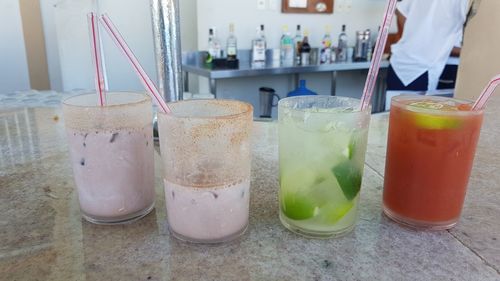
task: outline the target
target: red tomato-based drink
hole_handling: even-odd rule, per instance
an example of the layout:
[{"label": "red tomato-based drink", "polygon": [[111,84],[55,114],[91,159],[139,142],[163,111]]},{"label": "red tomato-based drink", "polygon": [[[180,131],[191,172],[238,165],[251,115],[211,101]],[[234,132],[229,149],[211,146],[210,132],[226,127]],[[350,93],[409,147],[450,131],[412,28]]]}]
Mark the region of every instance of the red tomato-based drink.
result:
[{"label": "red tomato-based drink", "polygon": [[411,227],[435,230],[449,229],[456,224],[460,216],[482,123],[483,111],[470,111],[472,104],[468,101],[432,96],[425,96],[405,95],[392,98],[390,116],[383,198],[384,213],[393,220]]}]

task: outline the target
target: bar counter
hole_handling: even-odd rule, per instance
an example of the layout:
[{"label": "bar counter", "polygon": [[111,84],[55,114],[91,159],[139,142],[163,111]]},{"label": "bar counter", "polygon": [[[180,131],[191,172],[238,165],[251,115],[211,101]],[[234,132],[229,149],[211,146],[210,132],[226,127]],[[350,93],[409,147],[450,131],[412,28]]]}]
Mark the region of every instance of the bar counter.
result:
[{"label": "bar counter", "polygon": [[451,231],[421,232],[397,225],[382,214],[381,203],[388,119],[388,114],[377,114],[372,117],[360,205],[360,216],[354,231],[339,239],[321,240],[306,239],[285,229],[278,219],[278,170],[277,123],[255,122],[253,134],[253,155],[249,228],[242,237],[230,243],[217,245],[194,245],[177,240],[169,235],[158,146],[155,156],[156,166],[156,207],[148,216],[134,223],[116,226],[94,225],[83,220],[80,215],[60,109],[40,108],[0,109],[0,246],[0,280],[7,280],[461,280],[500,280],[500,157],[497,143],[500,136],[500,117],[496,112],[500,111],[500,99],[496,98],[490,104],[486,113],[464,209],[459,224]]}]

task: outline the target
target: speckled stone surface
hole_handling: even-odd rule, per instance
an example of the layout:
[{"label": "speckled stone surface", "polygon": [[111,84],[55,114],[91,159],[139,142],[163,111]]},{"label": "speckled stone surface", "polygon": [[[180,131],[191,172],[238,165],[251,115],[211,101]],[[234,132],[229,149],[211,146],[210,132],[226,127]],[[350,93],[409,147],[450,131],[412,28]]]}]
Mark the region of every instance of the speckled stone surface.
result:
[{"label": "speckled stone surface", "polygon": [[462,218],[458,226],[451,231],[433,232],[419,232],[399,226],[381,214],[381,198],[387,129],[387,115],[376,115],[372,118],[360,206],[360,218],[354,231],[342,238],[327,240],[315,240],[303,238],[286,230],[279,222],[277,193],[278,189],[278,156],[276,123],[255,123],[250,220],[248,231],[239,239],[231,243],[213,246],[188,244],[177,240],[169,234],[161,175],[160,156],[156,154],[156,207],[148,216],[134,223],[118,226],[100,226],[91,224],[81,219],[72,175],[60,109],[0,109],[0,235],[0,280],[288,280],[500,280],[500,199],[499,150],[494,147],[500,136],[500,118],[494,114],[500,109],[500,102],[493,102],[487,112]]}]

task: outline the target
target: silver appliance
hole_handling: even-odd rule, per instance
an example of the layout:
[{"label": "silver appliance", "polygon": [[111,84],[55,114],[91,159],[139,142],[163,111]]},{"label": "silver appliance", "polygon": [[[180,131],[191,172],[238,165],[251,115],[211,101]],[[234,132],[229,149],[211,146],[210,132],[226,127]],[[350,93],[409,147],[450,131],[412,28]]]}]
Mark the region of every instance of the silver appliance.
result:
[{"label": "silver appliance", "polygon": [[[280,99],[280,97],[276,94],[274,89],[267,87],[261,87],[260,89],[259,87],[260,109],[260,117],[263,118],[271,118],[272,112],[272,108],[277,106]],[[276,102],[275,98],[277,98]]]}]

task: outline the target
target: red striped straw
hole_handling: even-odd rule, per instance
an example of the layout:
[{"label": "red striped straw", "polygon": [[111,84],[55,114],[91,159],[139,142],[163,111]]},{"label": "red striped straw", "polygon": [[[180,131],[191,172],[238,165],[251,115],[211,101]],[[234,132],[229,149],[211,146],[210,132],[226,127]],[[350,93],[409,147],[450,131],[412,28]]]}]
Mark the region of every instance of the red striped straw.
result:
[{"label": "red striped straw", "polygon": [[379,71],[382,57],[385,47],[392,19],[396,8],[397,0],[389,0],[387,4],[382,23],[377,39],[373,57],[371,63],[368,74],[363,93],[361,100],[361,110],[367,109],[370,103],[374,88],[375,87]]},{"label": "red striped straw", "polygon": [[491,96],[495,90],[496,88],[500,83],[500,74],[498,74],[491,79],[478,98],[474,104],[472,108],[472,110],[480,110],[484,109],[484,107],[487,101]]},{"label": "red striped straw", "polygon": [[100,40],[99,35],[98,20],[95,14],[92,12],[87,15],[88,19],[89,33],[90,37],[92,60],[94,68],[95,87],[97,92],[99,96],[99,102],[100,106],[104,106],[106,103],[104,85],[104,78],[102,60],[100,49]]},{"label": "red striped straw", "polygon": [[161,96],[156,86],[147,74],[132,51],[127,44],[122,36],[109,17],[105,14],[101,16],[100,21],[103,25],[105,29],[111,37],[116,45],[123,53],[127,58],[130,63],[146,89],[155,103],[161,108],[164,113],[170,113],[171,111]]}]

